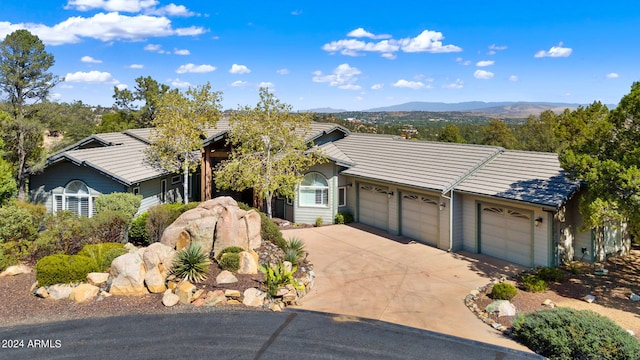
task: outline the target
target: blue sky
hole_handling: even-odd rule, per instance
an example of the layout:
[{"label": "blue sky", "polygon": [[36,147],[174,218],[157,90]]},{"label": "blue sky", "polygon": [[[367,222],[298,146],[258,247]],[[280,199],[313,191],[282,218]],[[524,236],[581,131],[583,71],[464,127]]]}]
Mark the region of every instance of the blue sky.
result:
[{"label": "blue sky", "polygon": [[454,3],[446,1],[290,1],[102,0],[4,0],[0,17],[0,39],[18,28],[26,28],[41,38],[57,61],[50,71],[67,79],[53,90],[53,99],[65,102],[80,100],[89,104],[111,106],[114,86],[133,88],[137,76],[148,76],[174,87],[184,88],[210,82],[213,88],[222,92],[224,109],[257,103],[258,86],[267,86],[283,101],[300,110],[324,107],[359,110],[414,101],[458,102],[465,101],[536,101],[590,103],[596,99],[612,105],[628,92],[632,83],[640,80],[640,45],[637,35],[640,24],[640,4],[636,1],[458,1]]}]

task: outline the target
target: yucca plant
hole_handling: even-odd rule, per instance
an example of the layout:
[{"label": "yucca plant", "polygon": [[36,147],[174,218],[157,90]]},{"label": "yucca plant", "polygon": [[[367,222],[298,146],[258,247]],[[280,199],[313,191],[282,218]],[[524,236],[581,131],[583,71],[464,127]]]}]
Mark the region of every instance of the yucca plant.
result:
[{"label": "yucca plant", "polygon": [[209,269],[210,261],[207,254],[201,251],[200,246],[190,244],[176,253],[176,257],[173,263],[172,272],[175,276],[195,283],[200,282],[206,279]]},{"label": "yucca plant", "polygon": [[295,264],[302,260],[306,254],[304,242],[300,238],[296,237],[292,237],[287,240],[287,244],[285,250],[285,260],[289,261]]}]

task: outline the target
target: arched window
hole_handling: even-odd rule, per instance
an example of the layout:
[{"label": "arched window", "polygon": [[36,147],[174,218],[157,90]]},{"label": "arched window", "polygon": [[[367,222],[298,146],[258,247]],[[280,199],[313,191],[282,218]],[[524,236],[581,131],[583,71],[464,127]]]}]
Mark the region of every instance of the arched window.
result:
[{"label": "arched window", "polygon": [[299,187],[299,202],[300,206],[328,206],[328,183],[325,177],[318,173],[307,173],[305,176]]},{"label": "arched window", "polygon": [[88,186],[83,182],[79,180],[74,180],[67,184],[63,192],[62,199],[62,203],[58,205],[58,208],[70,211],[80,216],[90,217],[93,213],[93,203]]}]

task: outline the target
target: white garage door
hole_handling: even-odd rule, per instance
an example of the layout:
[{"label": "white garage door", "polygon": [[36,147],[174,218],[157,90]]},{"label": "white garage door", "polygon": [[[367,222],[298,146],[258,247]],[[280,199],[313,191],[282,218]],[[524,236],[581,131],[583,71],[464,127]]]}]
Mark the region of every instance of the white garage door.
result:
[{"label": "white garage door", "polygon": [[481,205],[480,242],[480,252],[501,259],[525,266],[533,266],[532,231],[532,217],[530,212],[507,208],[489,205]]},{"label": "white garage door", "polygon": [[382,229],[387,230],[388,224],[388,205],[387,188],[370,185],[360,185],[359,194],[359,222]]},{"label": "white garage door", "polygon": [[438,219],[439,207],[437,199],[417,194],[404,193],[401,198],[401,231],[402,235],[406,236],[433,246],[438,246]]}]

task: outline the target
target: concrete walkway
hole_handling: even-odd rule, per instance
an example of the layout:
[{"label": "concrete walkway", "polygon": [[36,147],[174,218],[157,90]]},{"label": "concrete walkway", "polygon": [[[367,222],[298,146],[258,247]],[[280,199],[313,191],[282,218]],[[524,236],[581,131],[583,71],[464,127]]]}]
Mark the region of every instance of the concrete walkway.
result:
[{"label": "concrete walkway", "polygon": [[298,237],[304,240],[316,277],[314,289],[302,299],[303,304],[296,308],[379,320],[432,331],[520,350],[528,350],[480,321],[464,304],[463,300],[470,291],[489,283],[490,279],[516,273],[521,270],[515,265],[486,256],[468,253],[449,253],[423,244],[411,242],[408,238],[390,235],[385,232],[363,225],[336,225],[313,228],[285,230],[283,234],[285,238]]}]

